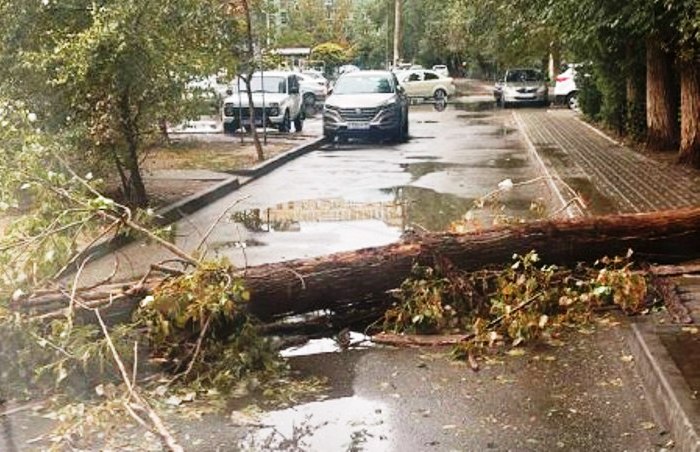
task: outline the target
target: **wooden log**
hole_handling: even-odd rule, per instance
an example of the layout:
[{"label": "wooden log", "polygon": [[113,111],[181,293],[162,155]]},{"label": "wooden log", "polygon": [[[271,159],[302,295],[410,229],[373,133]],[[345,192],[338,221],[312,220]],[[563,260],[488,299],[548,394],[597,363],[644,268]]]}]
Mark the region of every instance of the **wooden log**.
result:
[{"label": "wooden log", "polygon": [[[510,263],[514,254],[524,254],[536,249],[543,263],[569,265],[581,262],[591,262],[604,256],[625,255],[629,249],[634,250],[636,260],[652,263],[671,264],[688,261],[700,257],[700,208],[648,213],[536,222],[486,229],[465,234],[428,234],[385,246],[339,253],[321,257],[268,264],[248,268],[238,274],[251,294],[250,312],[265,322],[290,315],[323,310],[360,309],[390,300],[389,291],[398,287],[410,275],[413,264],[433,265],[437,259],[447,259],[458,268],[468,271]],[[134,307],[139,300],[135,296],[130,305],[122,299],[121,310],[126,305]],[[41,294],[44,301],[51,295]]]},{"label": "wooden log", "polygon": [[543,263],[569,265],[581,262],[591,262],[604,256],[625,255],[629,249],[634,250],[636,260],[666,264],[688,261],[700,256],[700,208],[681,210],[552,221],[542,221],[482,230],[465,234],[427,234],[411,241],[316,258],[263,265],[246,269],[245,284],[251,293],[250,311],[263,320],[289,314],[331,308],[367,298],[379,299],[409,276],[414,263],[432,265],[437,257],[447,258],[459,268],[469,271],[492,265],[510,263],[514,254],[525,254],[532,250],[537,251]]}]

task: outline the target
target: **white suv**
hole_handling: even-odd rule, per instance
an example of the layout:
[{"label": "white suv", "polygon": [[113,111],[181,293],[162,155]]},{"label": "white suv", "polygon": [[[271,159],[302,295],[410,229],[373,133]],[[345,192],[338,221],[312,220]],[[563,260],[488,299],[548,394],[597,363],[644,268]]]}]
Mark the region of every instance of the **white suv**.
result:
[{"label": "white suv", "polygon": [[296,133],[301,131],[305,117],[301,101],[299,79],[296,74],[287,71],[263,72],[254,73],[251,82],[251,89],[255,114],[254,118],[251,122],[249,107],[248,96],[244,82],[239,79],[237,90],[229,91],[230,95],[224,99],[222,111],[222,122],[225,133],[233,133],[242,127],[248,129],[252,126],[259,127],[275,127],[281,132],[289,132],[293,121]]},{"label": "white suv", "polygon": [[578,92],[575,81],[576,75],[576,65],[570,64],[567,69],[556,77],[556,82],[554,90],[556,104],[565,104],[569,109],[577,110],[578,108],[577,96]]}]

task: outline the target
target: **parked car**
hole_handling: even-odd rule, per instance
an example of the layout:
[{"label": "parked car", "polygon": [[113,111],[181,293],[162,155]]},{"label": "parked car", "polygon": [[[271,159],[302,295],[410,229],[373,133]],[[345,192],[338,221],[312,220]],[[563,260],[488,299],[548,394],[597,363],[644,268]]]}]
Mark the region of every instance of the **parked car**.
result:
[{"label": "parked car", "polygon": [[578,102],[577,97],[578,91],[575,80],[577,72],[576,71],[576,65],[570,64],[565,71],[560,74],[556,77],[556,81],[554,89],[555,101],[558,104],[565,104],[569,109],[578,110]]},{"label": "parked car", "polygon": [[434,65],[431,69],[440,75],[445,77],[449,77],[449,73],[448,69],[446,65],[438,64],[440,65]]},{"label": "parked car", "polygon": [[456,90],[452,78],[439,75],[437,72],[430,70],[410,70],[398,73],[399,82],[404,88],[408,97],[443,99],[454,95]]},{"label": "parked car", "polygon": [[327,82],[325,78],[316,78],[306,73],[296,74],[300,82],[300,88],[302,100],[304,106],[313,106],[318,102],[323,102],[327,95]]},{"label": "parked car", "polygon": [[332,92],[325,102],[323,117],[324,136],[330,140],[354,137],[377,138],[375,139],[387,138],[404,142],[408,137],[408,98],[392,71],[355,71],[339,76]]},{"label": "parked car", "polygon": [[529,68],[518,68],[507,70],[502,80],[497,82],[494,88],[494,97],[505,107],[516,104],[536,104],[544,106],[548,105],[548,87],[544,76],[541,71]]},{"label": "parked car", "polygon": [[225,98],[222,109],[222,121],[225,133],[232,133],[242,127],[248,128],[252,126],[259,127],[273,127],[278,128],[280,132],[289,132],[293,121],[296,132],[302,131],[304,116],[301,99],[299,77],[294,73],[286,71],[263,72],[254,73],[251,82],[251,90],[255,112],[254,119],[250,118],[248,98],[245,83],[239,77],[237,85],[230,91],[231,95]]}]

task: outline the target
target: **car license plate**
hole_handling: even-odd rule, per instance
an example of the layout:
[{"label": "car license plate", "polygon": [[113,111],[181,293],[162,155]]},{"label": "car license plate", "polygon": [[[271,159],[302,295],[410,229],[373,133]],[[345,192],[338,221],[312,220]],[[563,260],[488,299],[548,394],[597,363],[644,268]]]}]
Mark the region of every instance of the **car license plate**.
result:
[{"label": "car license plate", "polygon": [[348,129],[357,130],[368,130],[370,127],[369,123],[363,122],[349,122],[348,125]]}]

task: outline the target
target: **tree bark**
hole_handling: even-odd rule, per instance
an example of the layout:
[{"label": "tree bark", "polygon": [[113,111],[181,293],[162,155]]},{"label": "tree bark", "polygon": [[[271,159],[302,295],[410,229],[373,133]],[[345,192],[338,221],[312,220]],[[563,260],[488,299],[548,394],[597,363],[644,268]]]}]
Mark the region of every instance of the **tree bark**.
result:
[{"label": "tree bark", "polygon": [[130,207],[146,207],[148,204],[148,197],[140,170],[138,151],[139,153],[139,139],[137,113],[136,117],[132,112],[131,97],[128,90],[121,94],[119,104],[122,131],[127,147],[124,162],[125,169],[128,171],[128,177],[126,183],[123,187],[127,205]]},{"label": "tree bark", "polygon": [[678,158],[679,162],[689,164],[700,169],[700,63],[696,60],[694,61],[685,61],[680,64],[681,86],[681,140],[679,154]]},{"label": "tree bark", "polygon": [[646,57],[647,61],[647,105],[646,109],[647,123],[647,145],[650,149],[662,151],[669,150],[676,150],[678,145],[679,131],[677,116],[678,112],[678,102],[674,86],[673,67],[673,58],[661,46],[663,41],[657,36],[652,36],[647,39]]},{"label": "tree bark", "polygon": [[[546,221],[489,229],[466,234],[430,234],[391,245],[335,254],[323,257],[262,265],[246,269],[238,274],[251,295],[248,310],[262,320],[269,321],[289,315],[307,313],[325,309],[348,313],[391,302],[390,290],[397,288],[409,276],[415,263],[434,266],[437,260],[447,259],[458,268],[471,271],[494,265],[509,265],[515,253],[523,255],[533,250],[537,251],[543,263],[574,266],[579,262],[592,262],[604,256],[626,255],[629,249],[634,250],[634,259],[641,262],[678,263],[700,257],[700,208],[632,215],[586,218],[562,221]],[[123,286],[112,293],[114,309],[129,312],[156,282],[144,287]],[[60,294],[38,294],[15,303],[19,309],[45,313],[49,305],[55,310],[57,300],[66,305],[66,298]],[[78,297],[94,304],[101,296],[93,290],[89,293],[78,292]]]},{"label": "tree bark", "polygon": [[[254,71],[252,70],[255,66],[254,59],[255,59],[253,42],[254,42],[252,27],[252,18],[250,9],[249,0],[242,0],[242,5],[244,10],[246,23],[246,29],[247,51],[249,59],[249,66],[251,69],[245,78],[249,107],[250,127],[253,140],[256,151],[257,157],[260,162],[264,161],[264,152],[257,131],[255,124],[255,107],[253,102],[253,98],[250,85]],[[261,106],[264,110],[265,105]],[[267,126],[263,123],[263,127]]]}]

